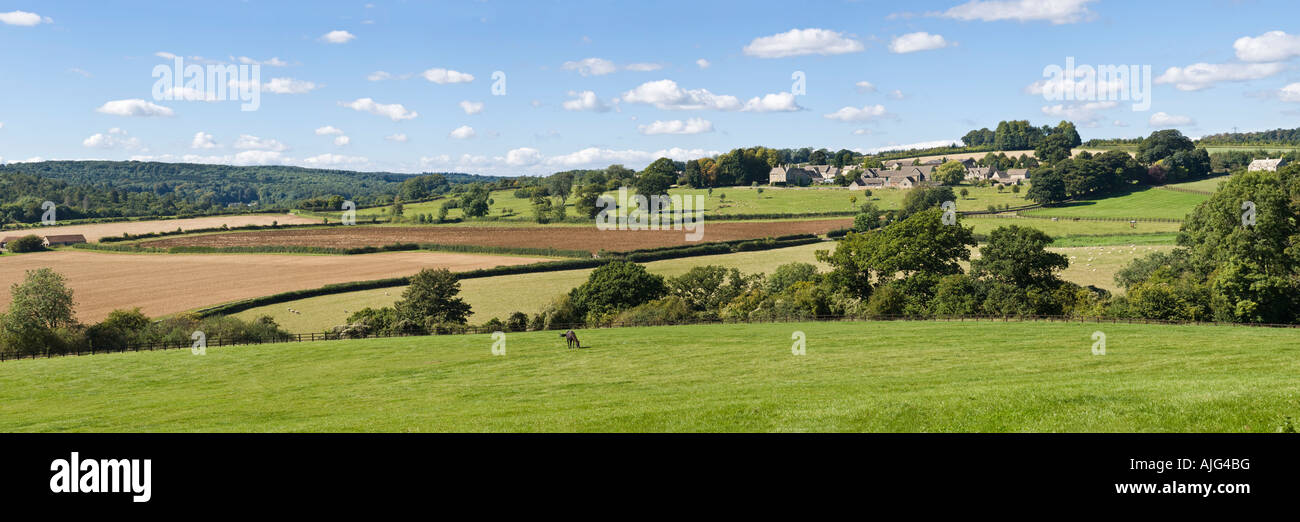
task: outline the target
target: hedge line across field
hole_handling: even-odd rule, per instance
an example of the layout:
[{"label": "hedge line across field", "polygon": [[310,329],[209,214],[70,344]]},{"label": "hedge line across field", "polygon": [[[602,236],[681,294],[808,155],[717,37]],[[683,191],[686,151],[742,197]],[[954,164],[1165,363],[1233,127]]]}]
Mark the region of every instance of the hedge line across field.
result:
[{"label": "hedge line across field", "polygon": [[[656,249],[644,249],[632,252],[608,254],[597,258],[574,259],[479,269],[457,273],[458,279],[466,279],[593,268],[618,260],[642,262],[679,258],[793,247],[822,241],[817,236],[808,234],[753,240],[739,240],[688,246],[675,246]],[[374,280],[332,284],[317,288],[291,291],[236,301],[197,310],[193,313],[201,318],[219,315],[227,315],[258,307],[307,298],[366,290],[404,286],[409,285],[409,276]]]},{"label": "hedge line across field", "polygon": [[213,247],[209,246],[176,246],[165,248],[146,247],[134,245],[112,245],[85,243],[73,245],[74,248],[103,251],[145,253],[190,254],[241,254],[264,253],[299,254],[354,255],[387,252],[424,250],[444,252],[497,254],[554,257],[581,258],[591,257],[591,253],[586,251],[549,248],[489,246],[456,244],[412,243],[396,243],[388,245],[347,248],[309,246],[278,245]]}]

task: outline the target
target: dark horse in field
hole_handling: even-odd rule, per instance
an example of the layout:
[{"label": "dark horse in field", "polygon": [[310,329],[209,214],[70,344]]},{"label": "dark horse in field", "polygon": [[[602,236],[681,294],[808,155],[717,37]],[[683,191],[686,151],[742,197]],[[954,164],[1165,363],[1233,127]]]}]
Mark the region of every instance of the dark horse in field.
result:
[{"label": "dark horse in field", "polygon": [[565,333],[559,336],[566,339],[568,348],[575,348],[581,349],[580,343],[575,333],[571,329]]}]

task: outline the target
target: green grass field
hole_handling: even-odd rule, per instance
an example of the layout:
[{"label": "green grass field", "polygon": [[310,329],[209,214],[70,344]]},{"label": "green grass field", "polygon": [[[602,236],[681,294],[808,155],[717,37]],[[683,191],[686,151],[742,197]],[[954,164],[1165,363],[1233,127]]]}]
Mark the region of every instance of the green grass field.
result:
[{"label": "green grass field", "polygon": [[1231,176],[1223,175],[1196,181],[1166,185],[1165,187],[1172,188],[1178,188],[1201,191],[1214,192],[1218,190],[1220,184],[1227,181]]},{"label": "green grass field", "polygon": [[[504,320],[511,312],[520,311],[531,315],[540,311],[556,297],[585,282],[591,270],[585,269],[469,279],[462,281],[461,295],[472,307],[471,323],[482,323],[494,317]],[[291,332],[320,332],[345,323],[349,314],[364,308],[390,306],[399,298],[405,286],[314,297],[254,308],[234,315],[247,321],[266,315]],[[1167,251],[1173,246],[1126,243],[1050,249],[1068,256],[1071,265],[1060,274],[1063,279],[1082,285],[1093,285],[1115,292],[1119,291],[1114,282],[1114,274],[1135,258],[1157,251]],[[745,273],[770,273],[778,266],[792,262],[816,263],[815,251],[834,249],[835,243],[821,243],[773,250],[665,260],[645,263],[650,272],[666,276],[681,275],[692,267],[711,264],[737,268]]]},{"label": "green grass field", "polygon": [[[0,362],[0,431],[9,432],[352,432],[817,432],[1274,432],[1300,414],[1300,334],[1293,330],[1236,327],[994,322],[849,322],[659,327],[579,331],[585,350],[566,350],[555,332],[508,333],[505,356],[492,356],[489,335],[422,337],[212,348],[201,356],[181,350]],[[806,334],[806,356],[791,355],[792,333]],[[1092,355],[1094,330],[1106,334],[1105,355]]]},{"label": "green grass field", "polygon": [[1101,199],[1067,203],[1062,206],[1030,210],[1024,213],[1030,215],[1060,217],[1095,217],[1118,218],[1182,219],[1201,202],[1209,198],[1205,195],[1152,188],[1143,188],[1127,194]]}]

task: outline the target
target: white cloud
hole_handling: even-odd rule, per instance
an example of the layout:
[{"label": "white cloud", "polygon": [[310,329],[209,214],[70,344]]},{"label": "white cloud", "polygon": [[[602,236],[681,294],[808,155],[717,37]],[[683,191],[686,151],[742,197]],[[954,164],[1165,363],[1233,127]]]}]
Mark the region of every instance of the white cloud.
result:
[{"label": "white cloud", "polygon": [[460,83],[465,83],[473,81],[474,77],[473,75],[452,70],[440,68],[432,68],[423,72],[422,75],[428,81],[439,84]]},{"label": "white cloud", "polygon": [[1256,80],[1272,76],[1286,69],[1286,65],[1279,63],[1255,63],[1247,64],[1227,63],[1221,64],[1197,63],[1184,68],[1170,67],[1161,75],[1155,79],[1155,84],[1173,84],[1178,90],[1193,91],[1209,88],[1220,82],[1239,82]]},{"label": "white cloud", "polygon": [[940,49],[948,46],[950,44],[941,35],[926,33],[928,32],[915,32],[902,35],[894,38],[889,46],[890,51],[897,54],[901,54],[922,51]]},{"label": "white cloud", "polygon": [[287,146],[275,139],[264,139],[253,135],[243,134],[234,142],[233,147],[237,149],[263,151],[280,152],[288,150]]},{"label": "white cloud", "polygon": [[1164,112],[1158,112],[1149,117],[1149,125],[1153,127],[1171,127],[1193,125],[1194,121],[1190,117],[1177,115],[1171,115]]},{"label": "white cloud", "polygon": [[293,79],[294,78],[275,78],[262,85],[263,92],[270,92],[276,94],[301,94],[309,92],[318,88],[317,84],[313,82]]},{"label": "white cloud", "polygon": [[459,103],[459,105],[466,115],[474,115],[482,112],[485,103],[479,102],[475,102],[464,100]]},{"label": "white cloud", "polygon": [[581,76],[598,76],[612,73],[618,69],[612,61],[594,57],[574,61],[567,61],[561,67],[566,70],[577,70]]},{"label": "white cloud", "polygon": [[676,110],[701,110],[708,109],[729,111],[741,109],[743,106],[737,97],[726,95],[716,95],[705,89],[697,89],[689,90],[680,88],[675,81],[665,79],[645,83],[623,94],[622,100],[631,103],[644,103],[653,105],[661,109]]},{"label": "white cloud", "polygon": [[505,160],[507,165],[516,166],[528,166],[540,163],[543,158],[539,150],[532,148],[524,147],[511,150],[507,153]]},{"label": "white cloud", "polygon": [[1113,126],[1118,127],[1127,127],[1130,126],[1126,123],[1120,120],[1114,120],[1112,123]]},{"label": "white cloud", "polygon": [[887,114],[884,106],[878,104],[865,106],[860,108],[848,106],[842,108],[835,112],[823,115],[825,118],[847,122],[872,120]]},{"label": "white cloud", "polygon": [[639,132],[644,135],[677,134],[682,135],[697,134],[713,132],[713,126],[710,121],[699,118],[692,118],[685,121],[680,120],[656,121],[651,124],[638,126]]},{"label": "white cloud", "polygon": [[319,136],[334,135],[343,135],[344,131],[331,125],[326,126],[315,129],[314,133]]},{"label": "white cloud", "polygon": [[340,106],[347,107],[359,111],[367,112],[375,115],[387,117],[394,121],[412,119],[418,116],[417,112],[407,110],[402,104],[381,104],[376,102],[370,98],[360,98],[352,102],[339,102]]},{"label": "white cloud", "polygon": [[750,112],[790,112],[803,110],[803,108],[796,103],[794,94],[788,92],[782,92],[780,93],[768,94],[761,97],[755,97],[746,102],[744,107],[740,110]]},{"label": "white cloud", "polygon": [[365,164],[369,162],[368,158],[357,156],[351,156],[327,153],[303,159],[303,163],[312,166],[332,167],[337,166],[353,166]]},{"label": "white cloud", "polygon": [[1275,30],[1263,34],[1257,37],[1242,37],[1236,40],[1233,45],[1237,57],[1243,61],[1258,62],[1273,62],[1286,60],[1296,56],[1300,56],[1300,35],[1290,35],[1282,31]]},{"label": "white cloud", "polygon": [[120,148],[130,150],[140,148],[140,143],[138,139],[133,137],[129,137],[127,132],[119,128],[113,128],[104,133],[97,133],[83,140],[83,146],[88,148],[111,149]]},{"label": "white cloud", "polygon": [[706,69],[710,67],[711,63],[709,60],[702,58],[696,60],[696,65],[701,69]]},{"label": "white cloud", "polygon": [[109,101],[95,110],[101,113],[120,116],[141,117],[161,116],[168,117],[175,115],[173,110],[141,99],[126,99],[122,100]]},{"label": "white cloud", "polygon": [[217,144],[215,143],[213,135],[199,130],[194,136],[191,145],[191,149],[209,149],[216,148]]},{"label": "white cloud", "polygon": [[53,23],[52,19],[41,16],[35,13],[16,10],[15,11],[0,13],[0,21],[6,25],[25,26],[34,26],[43,23]]},{"label": "white cloud", "polygon": [[855,83],[855,86],[858,93],[875,92],[877,89],[875,85],[870,82],[866,81],[860,81]]},{"label": "white cloud", "polygon": [[836,31],[816,28],[794,29],[787,32],[774,35],[756,38],[743,48],[744,54],[763,58],[775,58],[813,54],[832,55],[859,52],[864,49],[863,44]]},{"label": "white cloud", "polygon": [[384,71],[375,71],[367,76],[368,81],[379,81],[388,80],[394,77],[389,73]]},{"label": "white cloud", "polygon": [[0,122],[0,129],[3,129],[4,127],[4,122]]},{"label": "white cloud", "polygon": [[1012,20],[1021,22],[1032,21],[1048,21],[1054,24],[1065,24],[1088,20],[1095,16],[1086,6],[1097,0],[973,0],[964,4],[953,7],[942,13],[945,17],[968,21],[974,20],[987,21]]},{"label": "white cloud", "polygon": [[325,34],[321,38],[322,41],[333,44],[344,44],[356,38],[356,36],[345,30],[336,30]]},{"label": "white cloud", "polygon": [[408,136],[403,133],[396,133],[384,137],[385,140],[400,143],[406,143],[408,140]]},{"label": "white cloud", "polygon": [[574,111],[606,112],[610,110],[610,106],[604,102],[592,91],[582,91],[580,92],[570,91],[569,94],[573,99],[563,102],[562,105],[565,110]]},{"label": "white cloud", "polygon": [[335,146],[340,146],[338,147],[346,146],[350,144],[350,138],[347,136],[337,136],[333,141]]},{"label": "white cloud", "polygon": [[475,130],[466,124],[455,129],[449,133],[449,136],[456,139],[466,139],[473,138],[476,134]]},{"label": "white cloud", "polygon": [[893,99],[898,100],[902,100],[905,96],[903,92],[898,89],[894,89],[896,90],[891,91],[888,96]]},{"label": "white cloud", "polygon": [[[1287,102],[1300,102],[1300,83],[1291,83],[1278,90],[1278,96],[1280,100]],[[4,125],[0,124],[0,128]]]}]

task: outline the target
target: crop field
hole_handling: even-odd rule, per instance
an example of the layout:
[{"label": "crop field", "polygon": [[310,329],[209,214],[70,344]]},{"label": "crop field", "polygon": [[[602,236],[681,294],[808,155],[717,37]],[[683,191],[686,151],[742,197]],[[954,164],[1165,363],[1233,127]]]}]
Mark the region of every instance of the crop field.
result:
[{"label": "crop field", "polygon": [[[494,227],[396,226],[359,225],[351,227],[316,228],[303,230],[269,230],[198,235],[143,241],[142,246],[164,248],[174,246],[209,246],[214,247],[279,245],[337,247],[379,246],[400,243],[464,244],[485,246],[555,248],[568,250],[619,251],[690,244],[683,230],[600,231],[592,224],[584,226]],[[819,234],[851,225],[852,219],[794,220],[770,222],[709,222],[706,218],[702,228],[704,242],[759,238],[808,233]]]},{"label": "crop field", "polygon": [[[283,255],[266,254],[246,255],[122,254],[69,250],[0,256],[0,287],[6,288],[22,280],[26,270],[49,267],[64,275],[75,296],[77,318],[83,322],[98,322],[114,309],[138,307],[147,315],[157,317],[229,301],[297,289],[316,288],[326,284],[411,275],[424,268],[447,268],[455,272],[495,266],[532,263],[544,259],[490,255],[419,252],[401,252],[348,256]],[[0,309],[8,309],[9,298],[0,299]]]},{"label": "crop field", "polygon": [[41,227],[17,230],[8,230],[0,232],[2,236],[36,234],[44,235],[57,234],[83,234],[89,242],[94,242],[104,237],[120,236],[124,233],[139,234],[174,231],[178,229],[189,230],[220,227],[224,225],[231,227],[254,225],[289,224],[318,224],[321,220],[290,214],[252,214],[250,215],[216,216],[182,219],[130,221],[76,225]]},{"label": "crop field", "polygon": [[[492,356],[489,335],[419,337],[208,348],[205,356],[178,350],[0,362],[0,432],[517,432],[1274,432],[1300,415],[1300,333],[1292,329],[1075,323],[931,322],[897,321],[715,325],[579,330],[584,349],[568,351],[552,331],[507,334],[504,356]],[[806,355],[792,356],[792,332],[806,335]],[[1095,330],[1107,336],[1104,356],[1091,352]]]},{"label": "crop field", "polygon": [[1044,208],[1025,211],[1026,215],[1044,216],[1068,218],[1073,217],[1095,217],[1127,219],[1131,218],[1160,219],[1182,219],[1200,203],[1210,197],[1205,195],[1152,188],[1144,188],[1127,194],[1107,198],[1066,203],[1057,207]]},{"label": "crop field", "polygon": [[[472,307],[471,323],[481,323],[495,317],[503,320],[517,310],[531,315],[537,313],[555,298],[586,281],[591,270],[584,269],[469,279],[461,281],[461,295]],[[320,332],[344,323],[350,314],[363,308],[391,306],[400,296],[405,287],[394,287],[307,298],[255,308],[235,314],[239,318],[250,320],[267,314],[292,332]],[[695,266],[718,265],[736,268],[745,273],[771,273],[778,266],[792,262],[816,263],[815,251],[834,249],[835,243],[822,243],[780,249],[656,261],[645,264],[649,271],[666,277],[680,275]],[[1116,246],[1057,248],[1049,249],[1069,257],[1070,267],[1062,272],[1062,278],[1083,285],[1093,285],[1113,291],[1119,291],[1113,280],[1115,273],[1133,259],[1152,252],[1170,250],[1171,246],[1157,245]],[[819,264],[823,271],[829,267]]]}]

